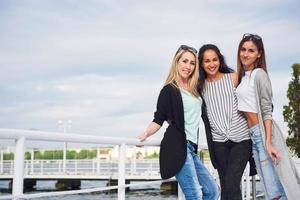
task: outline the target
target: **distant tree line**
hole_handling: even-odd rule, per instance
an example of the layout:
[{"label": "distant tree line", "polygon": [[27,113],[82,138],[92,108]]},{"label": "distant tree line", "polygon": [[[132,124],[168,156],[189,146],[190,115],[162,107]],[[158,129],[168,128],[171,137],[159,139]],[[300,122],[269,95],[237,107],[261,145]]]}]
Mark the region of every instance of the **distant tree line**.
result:
[{"label": "distant tree line", "polygon": [[[34,159],[37,160],[48,160],[63,159],[63,150],[46,150],[44,151],[34,151]],[[83,149],[78,152],[74,150],[67,150],[66,155],[67,159],[93,159],[97,157],[97,150],[89,150]],[[14,154],[12,153],[4,153],[3,156],[3,160],[13,160],[14,158]],[[144,158],[149,159],[155,159],[159,157],[159,153],[155,152]],[[25,152],[25,160],[30,160],[31,158],[31,152]],[[107,154],[109,150],[107,149],[100,149],[100,154]],[[142,152],[138,152],[136,157],[139,157],[141,153]]]},{"label": "distant tree line", "polygon": [[[34,159],[37,160],[56,160],[63,159],[63,150],[47,150],[45,151],[34,151]],[[73,150],[67,150],[67,159],[93,159],[97,157],[97,151],[96,149],[90,150],[83,149],[79,151],[80,152]],[[145,159],[158,159],[159,157],[159,152],[154,151],[153,153],[148,155],[143,158]],[[12,153],[4,153],[3,156],[3,160],[13,160],[14,158],[14,154]],[[30,160],[31,158],[31,152],[25,152],[25,160]],[[100,149],[100,154],[108,154],[109,150],[110,149]],[[205,159],[209,159],[209,154],[208,150],[204,150],[204,157]],[[136,154],[137,159],[142,158],[142,154],[139,150]]]},{"label": "distant tree line", "polygon": [[[83,149],[78,152],[74,150],[67,150],[66,155],[67,159],[92,159],[97,157],[97,150],[89,150]],[[39,160],[48,160],[59,159],[63,159],[63,150],[48,150],[44,151],[34,151],[34,159]],[[13,160],[14,158],[14,154],[12,153],[4,153],[3,156],[3,160]],[[26,160],[30,160],[31,158],[31,152],[25,152],[25,158]],[[101,149],[100,152],[101,154]]]}]

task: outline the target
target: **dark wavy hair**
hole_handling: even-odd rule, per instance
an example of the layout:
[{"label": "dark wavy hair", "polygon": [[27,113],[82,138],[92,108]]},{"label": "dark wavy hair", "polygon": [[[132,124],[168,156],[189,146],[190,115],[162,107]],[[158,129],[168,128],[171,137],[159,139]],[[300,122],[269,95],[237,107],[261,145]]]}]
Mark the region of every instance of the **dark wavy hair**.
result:
[{"label": "dark wavy hair", "polygon": [[208,50],[213,50],[217,55],[220,62],[220,66],[218,71],[222,73],[231,73],[235,71],[229,67],[226,63],[224,56],[221,53],[219,49],[216,45],[210,44],[204,44],[199,50],[198,56],[199,66],[199,75],[198,88],[198,92],[202,95],[203,88],[205,81],[205,80],[207,77],[207,75],[204,69],[203,68],[203,59],[204,53]]}]

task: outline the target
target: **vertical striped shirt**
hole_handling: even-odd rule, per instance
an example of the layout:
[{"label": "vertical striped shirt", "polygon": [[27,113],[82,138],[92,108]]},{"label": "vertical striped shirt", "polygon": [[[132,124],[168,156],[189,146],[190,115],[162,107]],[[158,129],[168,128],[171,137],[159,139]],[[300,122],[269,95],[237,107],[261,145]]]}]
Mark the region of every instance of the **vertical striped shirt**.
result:
[{"label": "vertical striped shirt", "polygon": [[221,79],[216,81],[212,82],[205,81],[203,93],[203,97],[207,105],[207,113],[211,128],[213,141],[218,142],[224,142],[230,140],[234,142],[239,142],[245,140],[250,139],[249,132],[246,119],[243,115],[238,109],[237,99],[234,86],[233,85],[230,73],[225,73]]}]

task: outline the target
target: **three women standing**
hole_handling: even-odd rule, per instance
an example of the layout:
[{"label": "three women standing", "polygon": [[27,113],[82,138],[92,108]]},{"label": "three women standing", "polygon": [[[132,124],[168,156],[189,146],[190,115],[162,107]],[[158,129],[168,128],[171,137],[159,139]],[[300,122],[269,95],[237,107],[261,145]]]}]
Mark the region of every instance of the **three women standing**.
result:
[{"label": "three women standing", "polygon": [[218,195],[216,183],[196,155],[198,138],[198,130],[201,114],[205,125],[207,139],[211,160],[219,175],[221,187],[221,200],[241,200],[242,196],[240,188],[240,183],[246,164],[250,160],[250,175],[256,174],[252,160],[252,152],[260,179],[264,185],[267,199],[282,199],[297,200],[300,195],[300,177],[288,153],[283,136],[278,126],[272,119],[272,90],[266,67],[265,54],[261,37],[250,34],[245,34],[238,48],[238,73],[234,73],[227,65],[223,56],[215,45],[210,44],[201,46],[198,56],[199,66],[196,57],[196,52],[194,48],[182,45],[175,54],[166,83],[160,93],[154,118],[144,133],[138,137],[140,141],[144,141],[159,130],[164,121],[168,121],[169,125],[160,146],[160,170],[162,178],[166,179],[175,176],[187,200],[194,199],[217,199]]}]

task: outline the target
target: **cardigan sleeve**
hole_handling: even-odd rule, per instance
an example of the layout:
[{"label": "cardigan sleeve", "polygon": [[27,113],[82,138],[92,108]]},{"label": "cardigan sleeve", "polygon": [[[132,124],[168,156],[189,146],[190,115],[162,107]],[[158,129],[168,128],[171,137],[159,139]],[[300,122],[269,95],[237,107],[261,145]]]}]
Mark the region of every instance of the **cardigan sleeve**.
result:
[{"label": "cardigan sleeve", "polygon": [[203,99],[202,110],[202,114],[201,116],[204,124],[206,136],[208,147],[209,152],[211,161],[212,164],[215,169],[217,168],[216,156],[215,155],[214,147],[213,143],[211,130],[208,117],[207,114],[207,110],[206,105],[204,100]]},{"label": "cardigan sleeve", "polygon": [[272,119],[272,113],[273,109],[272,100],[272,89],[271,82],[268,75],[267,74],[264,70],[259,70],[256,75],[256,79],[258,94],[259,94],[260,106],[263,120]]},{"label": "cardigan sleeve", "polygon": [[169,101],[170,101],[169,89],[168,88],[170,87],[165,86],[160,92],[157,102],[156,110],[154,114],[154,118],[153,121],[161,126],[162,126],[163,122],[169,119],[167,117],[168,115],[168,108],[170,105]]}]

